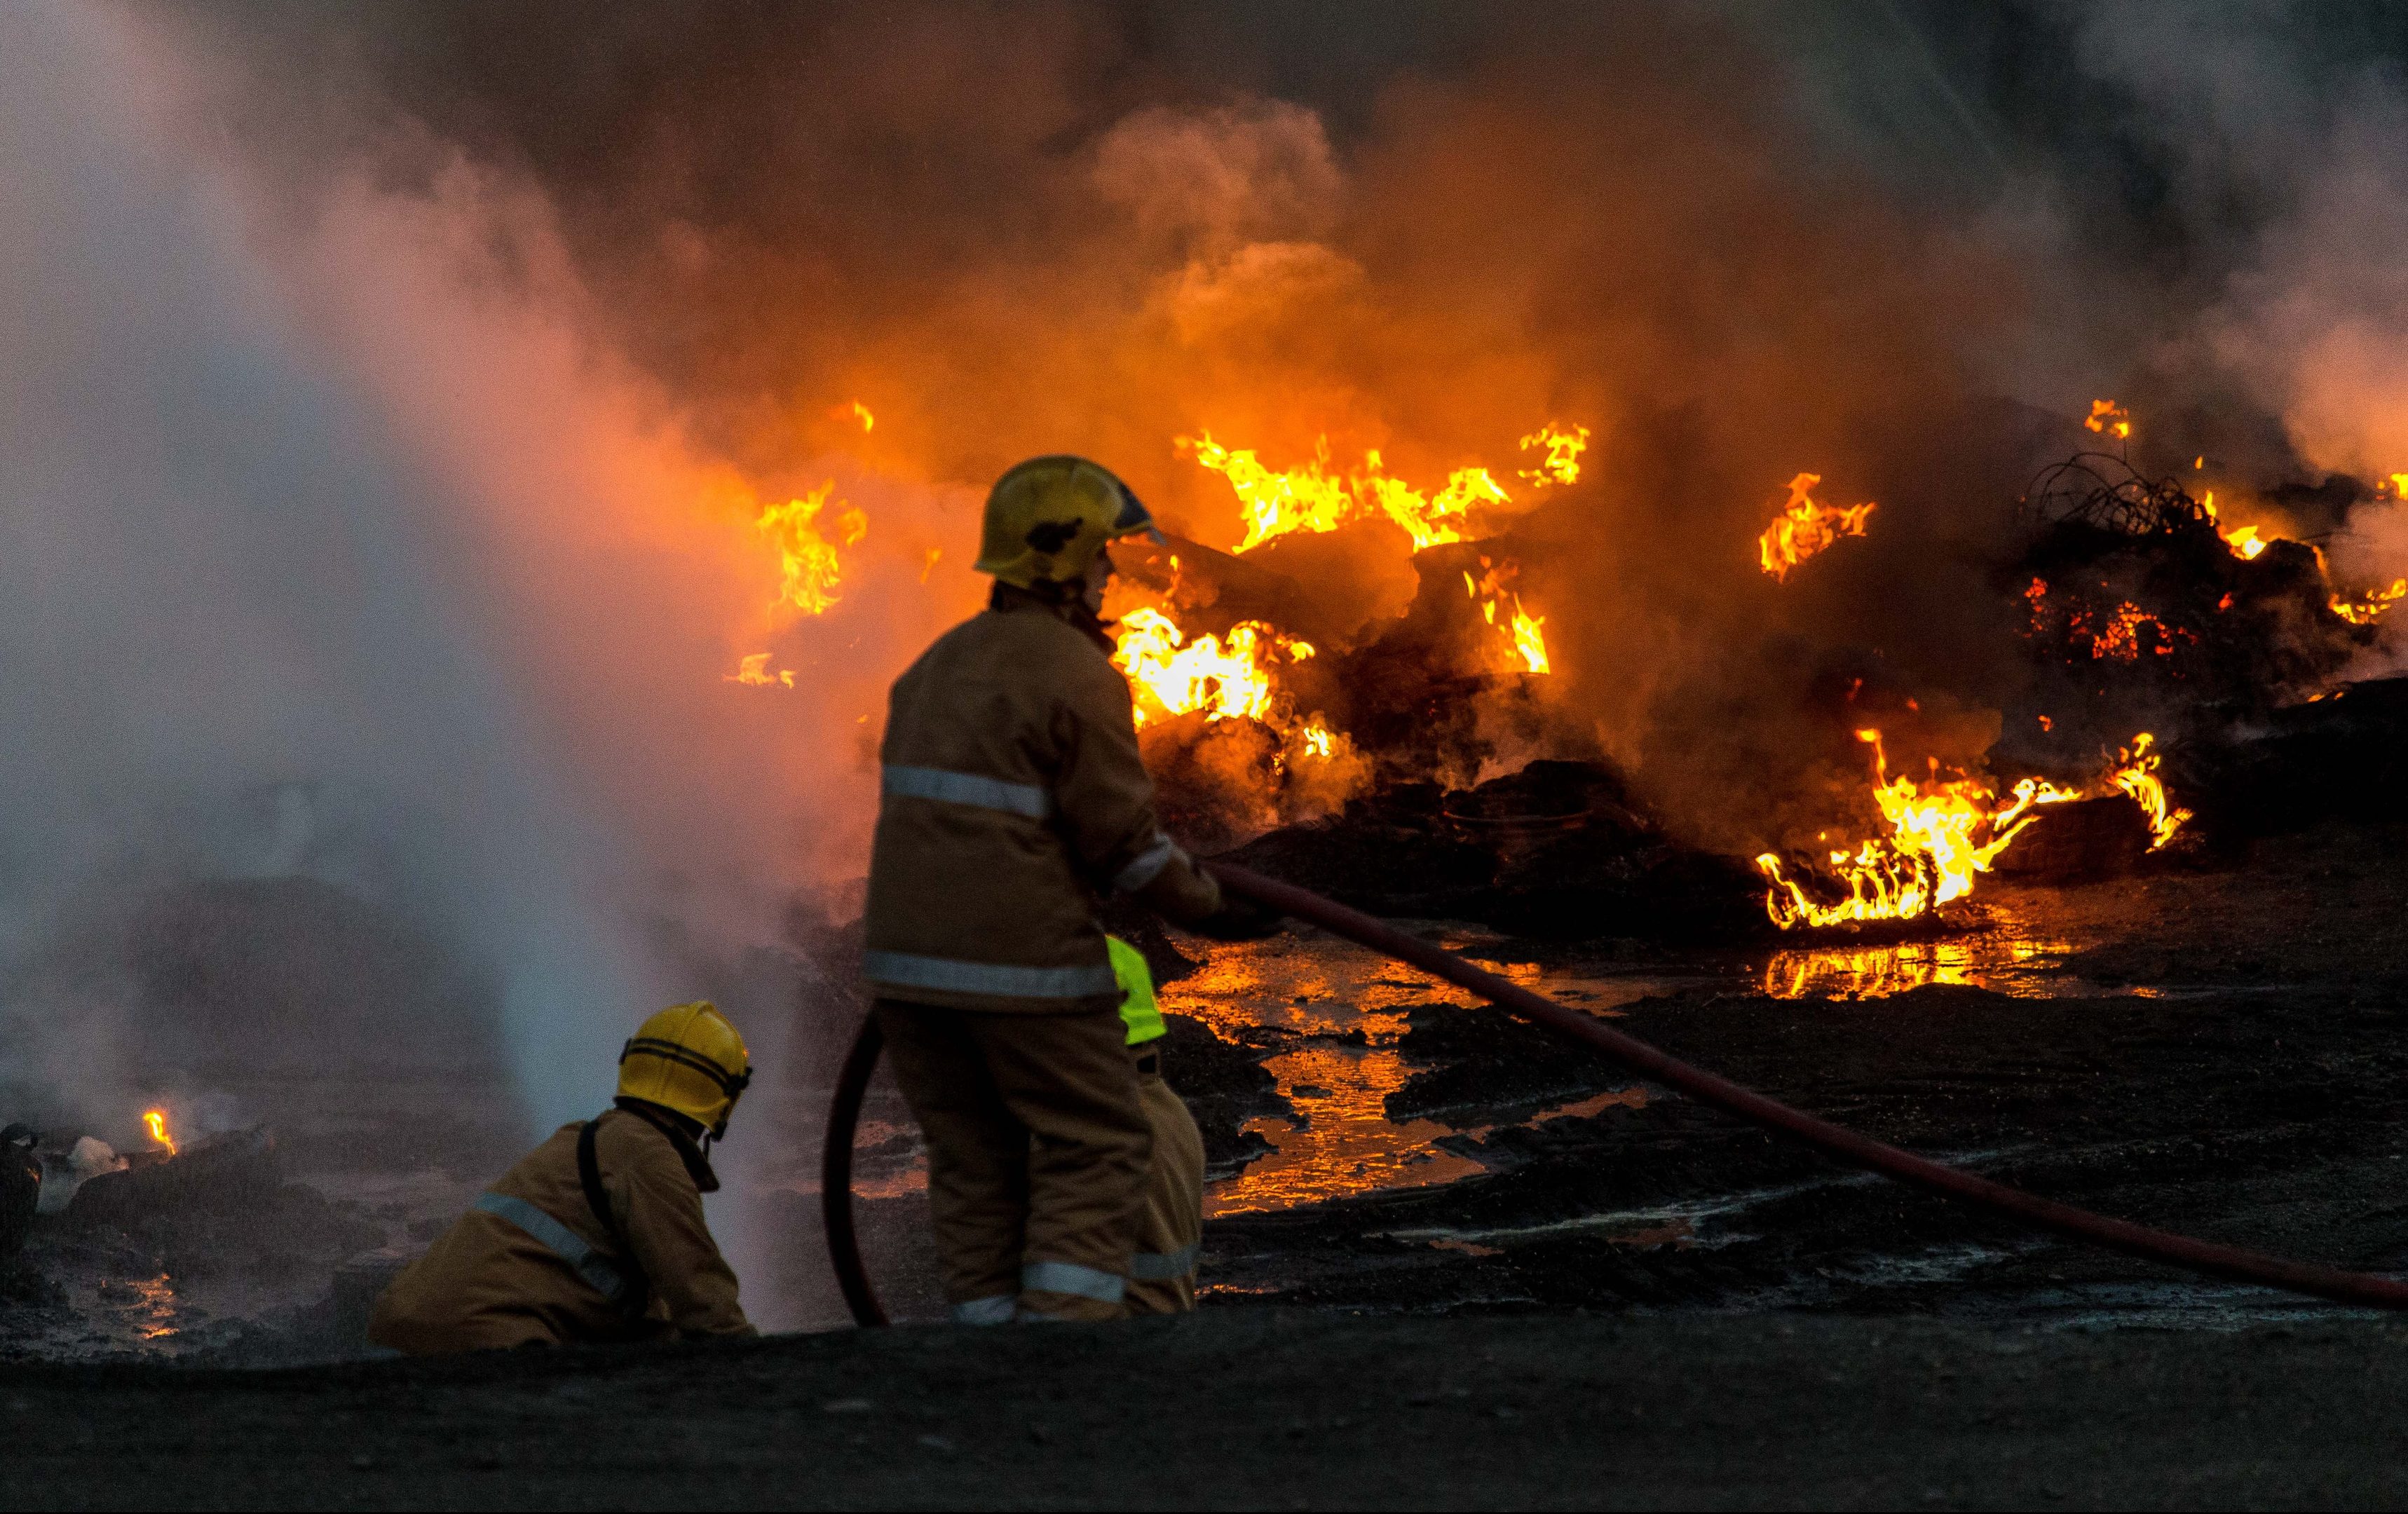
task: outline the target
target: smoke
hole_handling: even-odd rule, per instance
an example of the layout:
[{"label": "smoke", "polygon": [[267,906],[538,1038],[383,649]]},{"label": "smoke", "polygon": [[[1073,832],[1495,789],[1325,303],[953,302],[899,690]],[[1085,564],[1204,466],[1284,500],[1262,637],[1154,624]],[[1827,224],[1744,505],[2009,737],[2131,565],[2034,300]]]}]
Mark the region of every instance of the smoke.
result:
[{"label": "smoke", "polygon": [[[2344,7],[2308,22],[2256,5],[1376,7],[278,5],[8,13],[0,58],[0,255],[7,259],[0,710],[22,732],[0,821],[12,1077],[100,1079],[141,981],[108,964],[142,898],[179,880],[300,875],[374,899],[486,974],[531,1118],[588,1110],[619,1037],[644,1010],[721,982],[765,1048],[787,1033],[792,1002],[758,964],[797,898],[840,900],[863,865],[884,686],[981,589],[967,566],[982,484],[1021,456],[1070,450],[1106,459],[1184,536],[1226,546],[1241,535],[1230,491],[1172,446],[1202,431],[1279,465],[1378,450],[1396,477],[1433,482],[1470,463],[1511,476],[1521,436],[1550,419],[1592,428],[1582,481],[1523,499],[1517,592],[1547,621],[1555,733],[1621,758],[1693,836],[1748,849],[1862,788],[1855,724],[1878,717],[1896,762],[1979,762],[2028,676],[1990,568],[2010,552],[2015,493],[2098,396],[2130,402],[2153,469],[2214,457],[2228,498],[2274,510],[2287,487],[2408,467],[2397,362],[2408,115],[2391,47]],[[781,564],[760,512],[822,487],[863,516],[824,615],[781,606]],[[1822,473],[1825,497],[1881,502],[1872,528],[1775,585],[1752,548],[1798,471]],[[2338,569],[2408,574],[2408,531],[2369,506],[2331,545]]]}]

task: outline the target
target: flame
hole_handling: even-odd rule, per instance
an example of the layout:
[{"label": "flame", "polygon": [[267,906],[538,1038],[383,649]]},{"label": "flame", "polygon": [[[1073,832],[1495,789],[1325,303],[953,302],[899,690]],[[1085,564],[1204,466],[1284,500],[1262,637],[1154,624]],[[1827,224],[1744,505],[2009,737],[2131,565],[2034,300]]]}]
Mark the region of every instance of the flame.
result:
[{"label": "flame", "polygon": [[1581,470],[1579,457],[1588,445],[1589,428],[1576,424],[1569,425],[1550,421],[1517,443],[1523,450],[1543,447],[1548,454],[1537,466],[1517,471],[1522,480],[1542,488],[1551,482],[1567,485],[1576,482]]},{"label": "flame", "polygon": [[1541,675],[1552,671],[1543,634],[1544,617],[1532,617],[1525,610],[1519,593],[1511,593],[1511,609],[1500,626],[1499,616],[1509,595],[1503,582],[1518,575],[1518,564],[1511,561],[1498,565],[1484,555],[1479,561],[1485,574],[1476,580],[1468,570],[1463,575],[1469,596],[1480,605],[1485,623],[1499,629],[1505,646],[1521,671]]},{"label": "flame", "polygon": [[1916,783],[1909,775],[1888,778],[1880,731],[1865,728],[1856,736],[1874,749],[1874,797],[1891,834],[1828,853],[1831,870],[1848,889],[1847,898],[1828,906],[1812,897],[1801,883],[1785,876],[1777,854],[1765,852],[1755,861],[1770,884],[1766,899],[1767,913],[1781,929],[1912,919],[1972,893],[1976,881],[2033,821],[2037,807],[2123,792],[2141,807],[2149,824],[2152,851],[2163,847],[2193,815],[2172,806],[2159,776],[2153,735],[2142,733],[2117,753],[2107,772],[2088,789],[2065,788],[2035,778],[2019,780],[2002,804],[1987,782],[1971,778]]},{"label": "flame", "polygon": [[165,1150],[169,1156],[177,1155],[178,1149],[177,1144],[168,1132],[165,1110],[153,1109],[143,1113],[142,1119],[148,1129],[150,1139]]},{"label": "flame", "polygon": [[2111,434],[2119,439],[2128,439],[2131,434],[2131,423],[2128,410],[2111,400],[2100,399],[2093,402],[2090,414],[2083,422],[2086,429],[2104,435]]},{"label": "flame", "polygon": [[1783,513],[1759,536],[1759,559],[1763,571],[1784,582],[1787,571],[1828,547],[1842,536],[1864,536],[1867,520],[1877,507],[1870,502],[1846,507],[1824,507],[1812,499],[1810,491],[1821,482],[1821,476],[1800,472],[1788,484],[1790,497]]},{"label": "flame", "polygon": [[839,420],[857,421],[866,435],[873,431],[875,424],[875,416],[861,401],[853,400],[831,412]]},{"label": "flame", "polygon": [[2390,586],[2355,596],[2333,595],[2328,602],[2332,612],[2352,624],[2361,626],[2372,624],[2385,614],[2394,603],[2408,595],[2408,578],[2398,578]]},{"label": "flame", "polygon": [[[791,605],[810,615],[820,615],[838,601],[834,590],[841,574],[836,543],[830,542],[819,527],[822,512],[829,504],[834,486],[832,481],[782,506],[766,506],[755,526],[772,538],[781,556],[784,578],[775,605]],[[838,511],[832,519],[841,545],[850,546],[861,541],[868,527],[864,512],[838,499]]]},{"label": "flame", "polygon": [[2149,823],[2152,851],[2162,848],[2192,816],[2191,810],[2172,807],[2162,781],[2157,773],[2160,758],[2153,749],[2154,736],[2144,731],[2135,736],[2130,746],[2118,751],[2115,769],[2108,775],[2108,781],[2131,797],[2142,808]]},{"label": "flame", "polygon": [[[1312,460],[1285,471],[1270,469],[1254,450],[1225,447],[1207,433],[1174,438],[1174,449],[1226,479],[1239,500],[1246,527],[1237,550],[1241,553],[1277,536],[1295,533],[1326,534],[1354,519],[1383,515],[1408,534],[1414,550],[1464,540],[1483,514],[1512,505],[1512,497],[1487,467],[1473,464],[1455,469],[1435,492],[1425,492],[1387,470],[1380,450],[1367,450],[1360,465],[1341,475],[1333,465],[1326,436],[1319,438]],[[1575,480],[1581,469],[1577,458],[1586,445],[1587,428],[1550,422],[1521,441],[1524,448],[1545,445],[1548,455],[1538,468],[1523,470],[1521,477],[1540,487]]]},{"label": "flame", "polygon": [[1278,653],[1294,662],[1316,655],[1311,644],[1282,635],[1261,621],[1240,621],[1224,638],[1207,634],[1192,640],[1162,611],[1151,607],[1133,609],[1121,618],[1115,661],[1138,693],[1136,721],[1141,726],[1159,714],[1173,717],[1204,708],[1210,720],[1239,718],[1266,719],[1272,703],[1270,654]]},{"label": "flame", "polygon": [[2258,526],[2239,527],[2227,531],[2219,529],[2219,534],[2234,555],[2245,561],[2253,560],[2265,551],[2270,543],[2260,537]]},{"label": "flame", "polygon": [[748,686],[768,687],[781,686],[792,689],[795,685],[796,672],[791,669],[781,669],[772,674],[767,667],[773,654],[768,651],[742,655],[738,673],[724,676],[724,680]]}]

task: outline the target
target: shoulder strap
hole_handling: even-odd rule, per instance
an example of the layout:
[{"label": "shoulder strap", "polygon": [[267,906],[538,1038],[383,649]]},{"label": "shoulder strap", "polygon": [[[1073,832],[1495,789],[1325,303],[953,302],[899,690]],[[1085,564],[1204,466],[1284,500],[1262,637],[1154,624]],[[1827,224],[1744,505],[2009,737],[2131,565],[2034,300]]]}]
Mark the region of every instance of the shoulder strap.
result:
[{"label": "shoulder strap", "polygon": [[584,1123],[577,1142],[577,1160],[580,1182],[591,1212],[619,1255],[621,1269],[629,1284],[620,1302],[629,1314],[639,1316],[645,1312],[650,1297],[649,1279],[613,1216],[600,1173],[596,1149],[599,1116]]}]

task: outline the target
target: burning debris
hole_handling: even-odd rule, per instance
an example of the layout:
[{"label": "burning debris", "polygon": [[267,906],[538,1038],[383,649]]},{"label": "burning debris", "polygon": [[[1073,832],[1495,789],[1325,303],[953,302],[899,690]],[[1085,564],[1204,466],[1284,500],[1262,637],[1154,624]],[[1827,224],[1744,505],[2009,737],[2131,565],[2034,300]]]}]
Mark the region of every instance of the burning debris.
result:
[{"label": "burning debris", "polygon": [[1789,499],[1782,513],[1763,531],[1758,541],[1760,567],[1765,573],[1784,582],[1791,569],[1834,544],[1842,536],[1863,536],[1870,515],[1878,507],[1872,502],[1843,507],[1824,506],[1812,499],[1811,491],[1822,481],[1820,475],[1800,472],[1788,483]]}]

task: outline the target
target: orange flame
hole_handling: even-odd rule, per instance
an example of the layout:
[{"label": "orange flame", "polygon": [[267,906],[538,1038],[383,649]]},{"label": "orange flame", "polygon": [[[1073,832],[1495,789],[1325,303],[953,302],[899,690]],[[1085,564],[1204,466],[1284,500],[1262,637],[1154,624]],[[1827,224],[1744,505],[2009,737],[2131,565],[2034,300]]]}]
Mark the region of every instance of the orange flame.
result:
[{"label": "orange flame", "polygon": [[148,1128],[150,1140],[165,1149],[169,1157],[177,1154],[178,1147],[168,1131],[165,1110],[154,1109],[144,1112],[141,1118]]},{"label": "orange flame", "polygon": [[835,417],[841,420],[857,421],[866,435],[873,431],[875,424],[875,416],[862,402],[855,400],[835,409],[833,413]]},{"label": "orange flame", "polygon": [[2093,402],[2090,414],[2083,422],[2086,429],[2104,435],[2111,434],[2119,439],[2128,439],[2131,434],[2131,421],[2128,410],[2111,400],[2100,399]]},{"label": "orange flame", "polygon": [[738,673],[724,676],[723,680],[748,686],[794,688],[796,674],[793,669],[781,669],[772,674],[767,665],[773,655],[769,650],[741,656]]},{"label": "orange flame", "polygon": [[1821,482],[1821,476],[1801,472],[1788,483],[1789,498],[1784,511],[1759,536],[1759,559],[1762,571],[1784,582],[1787,571],[1833,544],[1842,536],[1864,536],[1867,521],[1877,506],[1870,502],[1846,507],[1823,507],[1811,497],[1811,490]]},{"label": "orange flame", "polygon": [[1588,445],[1589,428],[1576,424],[1568,425],[1551,421],[1519,440],[1518,446],[1525,450],[1543,447],[1548,454],[1536,466],[1518,470],[1518,478],[1540,488],[1554,483],[1568,485],[1576,482],[1581,471],[1579,457]]},{"label": "orange flame", "polygon": [[1498,565],[1484,555],[1480,561],[1485,574],[1476,580],[1468,570],[1463,575],[1469,595],[1480,605],[1485,623],[1499,628],[1508,654],[1522,671],[1537,674],[1552,672],[1543,632],[1545,618],[1528,616],[1517,593],[1511,594],[1512,608],[1500,626],[1499,614],[1509,595],[1500,579],[1510,579],[1518,573],[1518,564],[1510,561]]},{"label": "orange flame", "polygon": [[2148,821],[2152,838],[2151,851],[2166,845],[2193,813],[2187,809],[2172,808],[2157,771],[2161,758],[2153,749],[2154,737],[2149,732],[2138,733],[2130,746],[2118,751],[2115,769],[2109,774],[2107,781],[2131,797],[2140,806]]},{"label": "orange flame", "polygon": [[1306,642],[1283,636],[1260,621],[1243,621],[1232,627],[1225,639],[1209,634],[1190,640],[1168,616],[1154,608],[1137,608],[1121,617],[1115,660],[1138,693],[1136,718],[1140,726],[1159,716],[1173,717],[1204,708],[1210,720],[1239,718],[1265,719],[1270,711],[1272,697],[1270,656],[1277,654],[1294,662],[1314,656],[1314,649]]},{"label": "orange flame", "polygon": [[[807,614],[820,615],[838,601],[834,590],[841,575],[836,542],[830,542],[821,530],[820,518],[835,488],[832,481],[782,506],[765,506],[755,526],[772,538],[782,559],[783,581],[775,605],[792,605]],[[868,530],[865,513],[839,499],[832,502],[839,508],[832,522],[842,546],[858,543]]]},{"label": "orange flame", "polygon": [[[1384,516],[1405,531],[1415,550],[1464,540],[1484,514],[1512,505],[1512,497],[1485,466],[1469,465],[1454,470],[1440,488],[1427,493],[1387,471],[1380,450],[1367,450],[1361,465],[1341,475],[1333,466],[1326,436],[1319,440],[1312,459],[1285,472],[1269,468],[1253,450],[1229,449],[1205,434],[1174,438],[1174,449],[1225,478],[1238,497],[1245,521],[1244,536],[1235,550],[1243,552],[1277,536],[1293,533],[1327,533],[1357,518]],[[1587,428],[1550,422],[1521,441],[1524,448],[1545,446],[1548,457],[1535,469],[1523,470],[1522,477],[1541,488],[1578,478],[1580,452],[1586,447]]]},{"label": "orange flame", "polygon": [[2332,612],[2353,625],[2369,625],[2380,619],[2394,604],[2408,594],[2408,578],[2398,578],[2390,586],[2355,596],[2333,595],[2328,602]]}]

